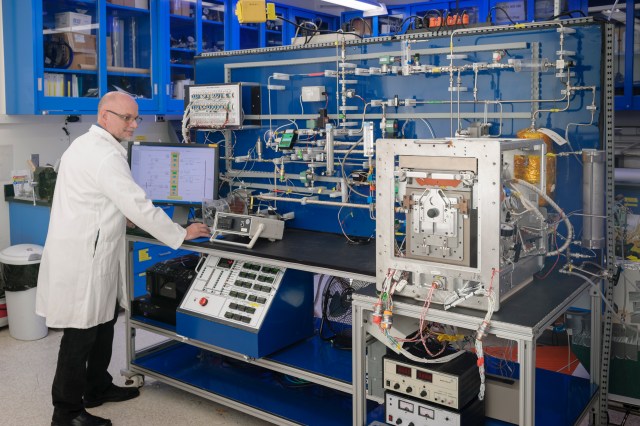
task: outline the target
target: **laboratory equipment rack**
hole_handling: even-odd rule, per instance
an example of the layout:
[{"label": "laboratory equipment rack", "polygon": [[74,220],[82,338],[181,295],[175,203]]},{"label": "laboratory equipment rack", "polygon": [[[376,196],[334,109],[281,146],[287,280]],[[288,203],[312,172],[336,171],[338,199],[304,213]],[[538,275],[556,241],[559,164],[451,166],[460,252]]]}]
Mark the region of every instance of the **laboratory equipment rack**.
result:
[{"label": "laboratory equipment rack", "polygon": [[[172,326],[141,317],[126,317],[127,367],[123,372],[128,376],[147,376],[208,399],[278,424],[347,424],[362,425],[379,418],[383,406],[377,407],[378,400],[366,397],[366,323],[376,300],[375,285],[370,285],[353,294],[353,347],[351,352],[337,349],[315,336],[260,359],[253,359],[237,353],[178,335]],[[583,418],[598,399],[598,387],[591,382],[560,374],[552,374],[535,369],[535,341],[548,326],[591,288],[583,279],[556,273],[544,280],[537,280],[510,298],[492,318],[490,333],[517,342],[520,381],[519,410],[520,425],[543,424],[555,400],[565,401],[570,405],[557,420],[562,422],[569,418]],[[234,259],[267,263],[273,265],[371,282],[375,281],[375,245],[348,245],[343,236],[306,230],[287,229],[283,240],[272,242],[260,239],[253,249],[217,244],[203,239],[183,243],[182,249]],[[457,308],[447,311],[437,305],[431,305],[428,320],[475,330],[483,320],[484,312],[465,308]],[[132,251],[134,242],[159,243],[140,229],[128,230],[127,240],[128,296],[132,298]],[[316,384],[303,393],[279,386],[263,377],[277,373],[289,375]],[[394,301],[394,314],[419,318],[422,303],[399,297]],[[143,330],[167,338],[165,342],[137,351],[135,344],[136,330]],[[601,296],[592,290],[592,320],[597,322]],[[555,392],[536,392],[536,381]],[[598,347],[597,336],[593,336],[592,347]],[[219,367],[231,363],[235,370]],[[538,421],[533,421],[536,407],[538,411]],[[491,420],[489,424],[505,424]]]},{"label": "laboratory equipment rack", "polygon": [[[591,381],[581,380],[558,373],[554,375],[536,369],[535,349],[537,339],[559,316],[576,303],[591,286],[581,278],[555,273],[544,280],[537,279],[508,299],[492,317],[488,333],[498,337],[514,341],[517,345],[520,387],[519,400],[519,425],[568,425],[580,420],[589,414],[590,409],[598,400],[598,386]],[[364,416],[367,397],[365,370],[366,360],[366,328],[377,299],[374,286],[368,286],[353,294],[353,364],[354,408],[353,425],[366,425]],[[445,311],[442,306],[432,304],[427,314],[427,320],[475,331],[484,320],[485,312],[466,308],[457,308]],[[402,316],[419,319],[423,308],[423,302],[396,296],[394,300],[394,316]],[[592,321],[597,320],[601,302],[599,292],[591,292]],[[536,392],[536,382],[538,378],[545,385],[544,392]],[[596,336],[592,336],[592,348],[600,346]],[[559,401],[567,409],[554,410]],[[490,424],[506,424],[500,422]]]},{"label": "laboratory equipment rack", "polygon": [[[126,315],[125,326],[127,366],[122,373],[141,385],[145,376],[230,407],[278,424],[350,424],[353,415],[352,404],[352,368],[350,351],[335,348],[315,335],[266,357],[256,359],[178,335],[174,326],[137,316]],[[203,239],[183,243],[181,249],[228,258],[266,263],[272,265],[374,282],[375,244],[349,246],[343,236],[288,228],[282,241],[259,240],[252,250],[213,243]],[[133,243],[160,243],[139,229],[127,231],[127,293],[130,302],[133,298]],[[136,330],[143,330],[161,337],[162,342],[140,350],[136,348]],[[311,382],[309,386],[294,388],[283,386],[278,381],[282,374]],[[371,419],[380,418],[384,408],[370,401]]]}]

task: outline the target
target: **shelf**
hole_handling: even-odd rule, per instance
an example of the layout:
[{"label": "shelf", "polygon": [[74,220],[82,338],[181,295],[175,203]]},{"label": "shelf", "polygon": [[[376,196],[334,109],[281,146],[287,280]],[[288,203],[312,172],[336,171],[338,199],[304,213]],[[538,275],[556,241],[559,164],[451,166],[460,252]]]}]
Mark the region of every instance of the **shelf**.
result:
[{"label": "shelf", "polygon": [[[264,358],[253,360],[252,362],[264,368],[288,373],[312,382],[350,393],[352,389],[351,384],[352,367],[351,351],[333,348],[329,342],[322,341],[316,334],[308,339],[298,342]],[[144,329],[150,332],[162,335],[172,340],[183,341],[176,334],[175,326],[140,316],[135,316],[130,319],[132,327]],[[241,360],[246,358],[241,354],[193,340],[190,343],[202,348],[214,351],[227,356]]]},{"label": "shelf", "polygon": [[119,5],[108,3],[107,2],[107,7],[111,9],[118,10],[122,10],[136,13],[145,14],[149,14],[149,9],[145,9],[128,6]]},{"label": "shelf", "polygon": [[[129,76],[150,76],[150,69],[144,68],[114,67],[110,66],[106,68],[110,75]],[[82,69],[95,71],[98,68],[94,65],[81,65]]]},{"label": "shelf", "polygon": [[44,72],[47,73],[54,73],[75,74],[79,74],[94,75],[96,74],[96,70],[82,70],[70,69],[48,68],[44,68]]},{"label": "shelf", "polygon": [[193,69],[193,64],[186,64],[172,63],[170,64],[171,68],[176,68],[189,69]]},{"label": "shelf", "polygon": [[173,52],[178,52],[195,54],[197,50],[193,49],[185,48],[180,48],[172,47],[169,49]]},{"label": "shelf", "polygon": [[177,344],[132,361],[132,366],[142,368],[188,385],[190,388],[199,389],[232,401],[239,401],[254,409],[303,424],[314,425],[341,424],[351,424],[352,412],[351,395],[316,385],[292,387],[286,385],[286,379],[279,373],[267,370],[261,367],[244,362],[227,358],[184,343]]},{"label": "shelf", "polygon": [[337,349],[328,342],[321,339],[315,334],[313,337],[297,343],[266,357],[266,359],[281,363],[285,365],[342,381],[351,385],[352,379],[352,358],[350,350]]},{"label": "shelf", "polygon": [[220,26],[224,26],[224,22],[202,19],[203,24]]},{"label": "shelf", "polygon": [[170,14],[170,18],[173,19],[187,22],[187,21],[192,23],[194,22],[194,18],[193,17],[180,15]]},{"label": "shelf", "polygon": [[280,30],[270,30],[268,29],[264,31],[268,34],[274,34],[282,36],[283,32]]}]

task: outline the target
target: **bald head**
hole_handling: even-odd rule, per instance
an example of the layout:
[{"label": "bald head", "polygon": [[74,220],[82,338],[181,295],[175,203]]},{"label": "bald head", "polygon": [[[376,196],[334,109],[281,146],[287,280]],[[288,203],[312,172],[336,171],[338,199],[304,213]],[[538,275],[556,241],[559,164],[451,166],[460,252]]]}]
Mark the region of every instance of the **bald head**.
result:
[{"label": "bald head", "polygon": [[138,124],[135,119],[138,117],[138,106],[136,102],[130,95],[120,92],[110,92],[103,96],[98,105],[98,114],[97,123],[101,126],[119,141],[130,140],[133,138],[133,134]]}]

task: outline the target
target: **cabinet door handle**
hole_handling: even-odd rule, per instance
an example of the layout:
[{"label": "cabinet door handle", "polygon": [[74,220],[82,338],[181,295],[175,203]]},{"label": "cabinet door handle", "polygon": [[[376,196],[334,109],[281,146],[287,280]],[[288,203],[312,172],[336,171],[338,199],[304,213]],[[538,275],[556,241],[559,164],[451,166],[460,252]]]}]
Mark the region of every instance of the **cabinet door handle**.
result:
[{"label": "cabinet door handle", "polygon": [[158,86],[156,82],[154,85],[154,95],[158,95]]},{"label": "cabinet door handle", "polygon": [[38,90],[40,92],[42,92],[43,88],[42,90],[42,78],[39,77],[37,80]]}]

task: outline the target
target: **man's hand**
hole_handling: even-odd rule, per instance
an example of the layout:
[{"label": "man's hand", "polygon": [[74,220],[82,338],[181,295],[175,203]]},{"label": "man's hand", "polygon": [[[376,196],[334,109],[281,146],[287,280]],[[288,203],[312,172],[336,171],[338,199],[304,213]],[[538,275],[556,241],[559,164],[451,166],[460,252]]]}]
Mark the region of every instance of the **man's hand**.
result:
[{"label": "man's hand", "polygon": [[202,223],[193,223],[186,228],[187,234],[184,240],[191,240],[197,238],[204,237],[208,238],[211,236],[211,232],[210,228],[206,225]]}]

